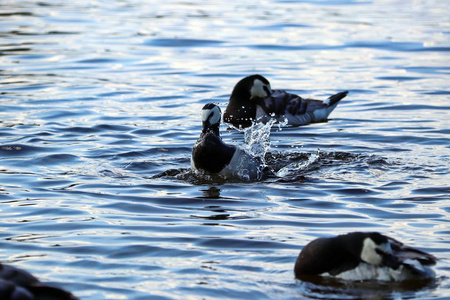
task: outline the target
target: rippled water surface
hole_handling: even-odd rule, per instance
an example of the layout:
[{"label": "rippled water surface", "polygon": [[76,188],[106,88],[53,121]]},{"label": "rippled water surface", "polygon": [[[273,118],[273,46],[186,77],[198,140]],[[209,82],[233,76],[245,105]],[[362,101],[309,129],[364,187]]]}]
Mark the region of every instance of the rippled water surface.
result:
[{"label": "rippled water surface", "polygon": [[[5,1],[0,7],[0,260],[28,270],[46,281],[69,290],[82,299],[202,299],[393,298],[445,299],[450,296],[450,201],[450,125],[449,121],[450,25],[447,1],[203,1]],[[224,109],[232,88],[241,77],[258,72],[271,80],[272,87],[322,99],[338,91],[351,91],[332,114],[329,122],[299,127],[272,128],[266,164],[280,176],[257,182],[222,182],[197,178],[190,173],[190,152],[201,130],[200,109],[206,102],[217,102]],[[300,249],[313,238],[355,231],[379,231],[438,256],[436,280],[418,284],[303,282],[294,279],[293,266]],[[236,144],[244,143],[243,133],[221,126],[224,141]]]}]

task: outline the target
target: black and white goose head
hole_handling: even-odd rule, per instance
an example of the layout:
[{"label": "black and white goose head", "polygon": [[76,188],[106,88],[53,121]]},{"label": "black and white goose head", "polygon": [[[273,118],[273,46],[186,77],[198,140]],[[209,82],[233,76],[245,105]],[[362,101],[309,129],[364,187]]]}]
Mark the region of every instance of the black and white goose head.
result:
[{"label": "black and white goose head", "polygon": [[210,131],[214,132],[218,137],[219,135],[219,130],[222,113],[221,114],[221,109],[216,104],[212,103],[207,103],[202,109],[201,115],[202,121],[202,133],[206,133],[206,132]]},{"label": "black and white goose head", "polygon": [[269,81],[264,77],[258,74],[254,74],[246,77],[240,80],[234,87],[230,97],[229,103],[224,114],[224,121],[233,125],[247,127],[255,122],[257,106],[266,98],[272,94],[272,90]]},{"label": "black and white goose head", "polygon": [[264,77],[258,74],[254,74],[256,75],[251,75],[244,78],[239,81],[235,86],[231,94],[231,98],[239,100],[240,102],[253,101],[259,98],[265,98],[269,96],[272,92],[270,84],[268,80]]},{"label": "black and white goose head", "polygon": [[264,99],[268,97],[272,94],[272,90],[269,81],[264,77],[260,75],[254,75],[247,77],[250,82],[251,82],[250,91],[250,101],[257,101],[257,99]]},{"label": "black and white goose head", "polygon": [[302,249],[296,262],[294,269],[296,277],[300,279],[311,275],[332,276],[346,280],[368,280],[399,281],[411,279],[429,278],[435,275],[430,267],[436,263],[436,258],[432,255],[405,245],[394,239],[376,232],[354,232],[348,234],[327,238],[320,238],[311,242]]},{"label": "black and white goose head", "polygon": [[391,268],[396,269],[400,266],[399,260],[393,255],[393,251],[389,239],[385,236],[376,232],[361,235],[362,241],[355,241],[354,246],[358,250],[362,243],[362,247],[360,251],[360,257],[363,262],[374,265],[379,266],[387,266]]}]

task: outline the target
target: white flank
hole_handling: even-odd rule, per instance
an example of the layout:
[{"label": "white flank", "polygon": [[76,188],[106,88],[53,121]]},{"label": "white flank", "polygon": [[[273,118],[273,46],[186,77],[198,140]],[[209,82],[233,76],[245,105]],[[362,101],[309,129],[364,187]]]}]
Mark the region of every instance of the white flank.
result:
[{"label": "white flank", "polygon": [[[435,276],[434,272],[431,268],[422,266],[421,264],[420,268],[424,272],[420,275],[413,274],[410,270],[401,265],[397,270],[392,269],[388,267],[382,267],[364,263],[361,263],[357,268],[347,271],[341,273],[333,277],[345,280],[356,281],[374,280],[387,281],[401,281],[405,280],[416,279],[431,278]],[[327,276],[331,276],[330,274],[326,273],[321,275]],[[416,261],[414,262],[420,264]]]},{"label": "white flank", "polygon": [[230,162],[218,175],[230,179],[238,179],[246,181],[257,180],[261,179],[262,173],[261,167],[257,160],[242,149],[238,147],[235,152]]},{"label": "white flank", "polygon": [[360,281],[369,280],[373,280],[390,281],[392,280],[397,281],[404,280],[402,273],[403,267],[401,267],[397,270],[394,270],[387,267],[381,267],[365,263],[361,263],[357,268],[341,273],[334,277],[345,280]]},{"label": "white flank", "polygon": [[320,109],[314,111],[314,118],[316,122],[325,121],[338,104],[339,103],[335,103],[335,104],[326,108]]}]

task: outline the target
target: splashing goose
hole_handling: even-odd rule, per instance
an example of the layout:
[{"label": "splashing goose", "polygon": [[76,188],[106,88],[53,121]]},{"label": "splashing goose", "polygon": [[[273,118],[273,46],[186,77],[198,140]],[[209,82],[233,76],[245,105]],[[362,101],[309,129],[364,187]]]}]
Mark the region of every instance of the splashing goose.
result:
[{"label": "splashing goose", "polygon": [[210,175],[218,175],[224,178],[238,178],[246,180],[260,180],[263,174],[263,168],[262,161],[257,157],[251,155],[241,148],[236,146],[227,144],[222,141],[219,131],[220,122],[222,114],[220,109],[216,104],[208,103],[202,109],[202,132],[199,138],[193,147],[191,159],[191,167],[194,172]]}]

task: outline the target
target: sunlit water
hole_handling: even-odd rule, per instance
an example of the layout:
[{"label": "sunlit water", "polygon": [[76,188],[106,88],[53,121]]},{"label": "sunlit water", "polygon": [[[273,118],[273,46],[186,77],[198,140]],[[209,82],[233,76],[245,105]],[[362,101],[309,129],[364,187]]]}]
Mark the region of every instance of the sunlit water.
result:
[{"label": "sunlit water", "polygon": [[[0,261],[24,268],[46,281],[69,290],[82,299],[203,299],[392,298],[445,299],[450,295],[449,202],[450,186],[449,89],[450,57],[448,1],[149,1],[5,1],[0,5]],[[322,99],[338,91],[349,90],[350,94],[340,103],[327,123],[280,129],[276,124],[270,131],[270,142],[252,150],[262,154],[274,176],[250,183],[213,181],[195,177],[190,171],[190,152],[201,131],[200,107],[213,100],[224,109],[233,86],[241,77],[258,72],[271,80],[272,87]],[[355,231],[379,231],[438,256],[435,281],[408,284],[346,283],[330,281],[304,282],[294,279],[293,266],[300,249],[313,238]],[[221,126],[222,138],[229,143],[244,145],[244,133]]]}]

